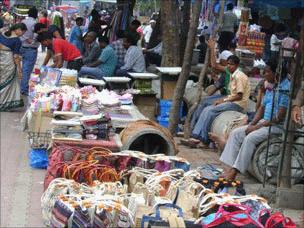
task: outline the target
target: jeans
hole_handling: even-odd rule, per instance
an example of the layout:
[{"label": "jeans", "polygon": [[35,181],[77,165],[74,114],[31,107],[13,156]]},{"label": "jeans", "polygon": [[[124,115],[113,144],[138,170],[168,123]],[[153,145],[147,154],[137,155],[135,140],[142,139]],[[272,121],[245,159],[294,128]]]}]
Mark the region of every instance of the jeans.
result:
[{"label": "jeans", "polygon": [[85,67],[85,66],[81,68],[78,75],[80,77],[82,77],[86,75],[93,76],[89,78],[101,79],[106,76],[102,71],[100,68],[96,67]]},{"label": "jeans", "polygon": [[31,74],[33,71],[37,58],[37,53],[38,53],[37,49],[27,48],[21,48],[22,62],[22,73],[21,88],[21,92],[24,94],[28,94],[29,86],[28,84]]},{"label": "jeans", "polygon": [[242,112],[243,108],[236,104],[231,102],[226,102],[221,104],[214,106],[216,105],[213,105],[206,107],[200,115],[198,120],[195,125],[193,130],[192,131],[192,137],[199,139],[205,144],[209,144],[210,142],[208,134],[210,130],[212,123],[216,117],[225,111],[237,111]]},{"label": "jeans", "polygon": [[194,112],[191,119],[191,126],[190,124],[192,131],[194,127],[200,116],[202,112],[206,107],[211,105],[217,100],[225,96],[223,95],[210,95],[212,96],[208,96],[203,99]]}]

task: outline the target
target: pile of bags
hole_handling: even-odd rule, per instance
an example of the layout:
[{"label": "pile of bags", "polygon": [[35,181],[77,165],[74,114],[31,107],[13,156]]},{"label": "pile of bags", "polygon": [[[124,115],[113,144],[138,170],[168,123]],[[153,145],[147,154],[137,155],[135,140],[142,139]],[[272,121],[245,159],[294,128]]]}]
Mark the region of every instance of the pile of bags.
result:
[{"label": "pile of bags", "polygon": [[190,171],[190,164],[185,160],[178,157],[159,154],[155,155],[148,155],[141,152],[131,151],[126,151],[115,153],[103,148],[92,148],[88,150],[83,150],[64,147],[58,147],[50,156],[50,162],[45,181],[45,191],[41,199],[41,203],[44,221],[46,225],[54,227],[197,227],[275,227],[274,224],[288,225],[288,227],[295,227],[293,222],[281,214],[270,214],[270,207],[264,198],[254,195],[246,195],[242,181],[229,181],[219,178],[221,171],[212,165],[206,165]]}]

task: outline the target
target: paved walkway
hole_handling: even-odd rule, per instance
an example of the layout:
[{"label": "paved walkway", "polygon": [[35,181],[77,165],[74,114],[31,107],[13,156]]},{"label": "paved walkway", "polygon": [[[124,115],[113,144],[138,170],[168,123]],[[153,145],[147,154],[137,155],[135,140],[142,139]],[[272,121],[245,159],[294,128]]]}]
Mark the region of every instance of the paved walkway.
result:
[{"label": "paved walkway", "polygon": [[1,227],[43,227],[40,205],[40,200],[43,190],[42,182],[45,174],[45,170],[35,170],[30,167],[28,163],[28,156],[29,148],[27,140],[27,134],[21,130],[20,121],[23,113],[19,112],[12,113],[1,113],[1,193]]}]

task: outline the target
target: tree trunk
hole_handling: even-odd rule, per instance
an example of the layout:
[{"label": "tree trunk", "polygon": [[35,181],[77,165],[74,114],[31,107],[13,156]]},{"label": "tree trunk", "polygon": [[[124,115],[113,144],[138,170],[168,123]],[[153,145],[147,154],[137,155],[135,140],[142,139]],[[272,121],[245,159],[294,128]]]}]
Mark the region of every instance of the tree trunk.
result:
[{"label": "tree trunk", "polygon": [[187,0],[184,0],[183,3],[182,11],[181,26],[180,46],[180,61],[182,64],[184,58],[186,45],[187,41],[187,35],[189,31],[190,23],[190,17],[191,5],[191,1]]},{"label": "tree trunk", "polygon": [[184,137],[185,139],[189,139],[191,134],[190,124],[191,120],[191,118],[193,114],[201,100],[201,96],[203,89],[203,85],[205,77],[209,63],[210,55],[210,53],[209,46],[206,51],[205,60],[204,65],[200,73],[199,77],[197,95],[198,95],[194,103],[188,111],[186,119],[184,126]]},{"label": "tree trunk", "polygon": [[189,30],[188,35],[186,47],[182,69],[177,82],[174,93],[172,106],[171,108],[169,120],[169,131],[173,134],[175,133],[177,125],[178,125],[179,117],[179,112],[180,106],[182,102],[183,96],[188,78],[190,73],[191,68],[191,64],[196,35],[197,31],[198,23],[202,5],[202,0],[196,0],[195,5],[193,5],[193,13]]},{"label": "tree trunk", "polygon": [[167,67],[178,66],[180,65],[179,58],[179,29],[180,23],[178,22],[176,13],[178,6],[176,1],[168,0],[164,0],[166,1],[161,1],[161,17],[162,31],[164,31],[162,35],[163,44],[162,55],[162,61],[161,65]]},{"label": "tree trunk", "polygon": [[[287,137],[288,144],[283,145],[283,153],[281,159],[282,159],[281,163],[282,167],[279,167],[278,186],[284,188],[291,188],[291,180],[292,172],[291,174],[292,158],[292,154],[294,138],[294,134],[295,126],[291,118],[291,114],[292,104],[290,103],[288,108],[287,117],[287,121],[288,121],[284,127],[287,132],[283,133],[288,135],[284,135],[283,137]],[[294,72],[292,72],[293,77],[291,83],[291,94],[294,98],[299,89],[303,89],[300,87],[303,86],[301,81],[304,77],[304,60],[303,56],[304,48],[304,15],[302,18],[301,34],[299,42],[299,48],[296,54],[297,54],[296,59]]]},{"label": "tree trunk", "polygon": [[[192,116],[194,112],[199,104],[201,100],[201,96],[203,89],[203,84],[208,67],[209,63],[210,53],[209,47],[208,46],[206,53],[204,65],[200,73],[199,77],[197,94],[198,94],[194,103],[188,111],[186,120],[184,126],[184,137],[185,139],[189,139],[191,134],[190,124]],[[218,28],[213,31],[212,37],[214,37],[217,32],[218,31],[222,24],[224,12],[225,0],[222,0],[221,3],[221,8],[219,18]]]}]

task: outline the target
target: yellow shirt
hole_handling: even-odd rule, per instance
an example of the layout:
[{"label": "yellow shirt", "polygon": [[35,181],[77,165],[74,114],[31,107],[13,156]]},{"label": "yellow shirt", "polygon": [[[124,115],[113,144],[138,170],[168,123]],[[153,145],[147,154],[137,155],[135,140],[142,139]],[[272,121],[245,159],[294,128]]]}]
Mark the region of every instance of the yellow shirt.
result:
[{"label": "yellow shirt", "polygon": [[242,93],[242,99],[238,101],[234,101],[234,103],[240,106],[245,110],[247,109],[249,97],[250,95],[250,87],[249,83],[248,76],[238,69],[231,75],[230,82],[230,95],[227,97],[229,98],[234,96],[238,94],[238,93]]}]

